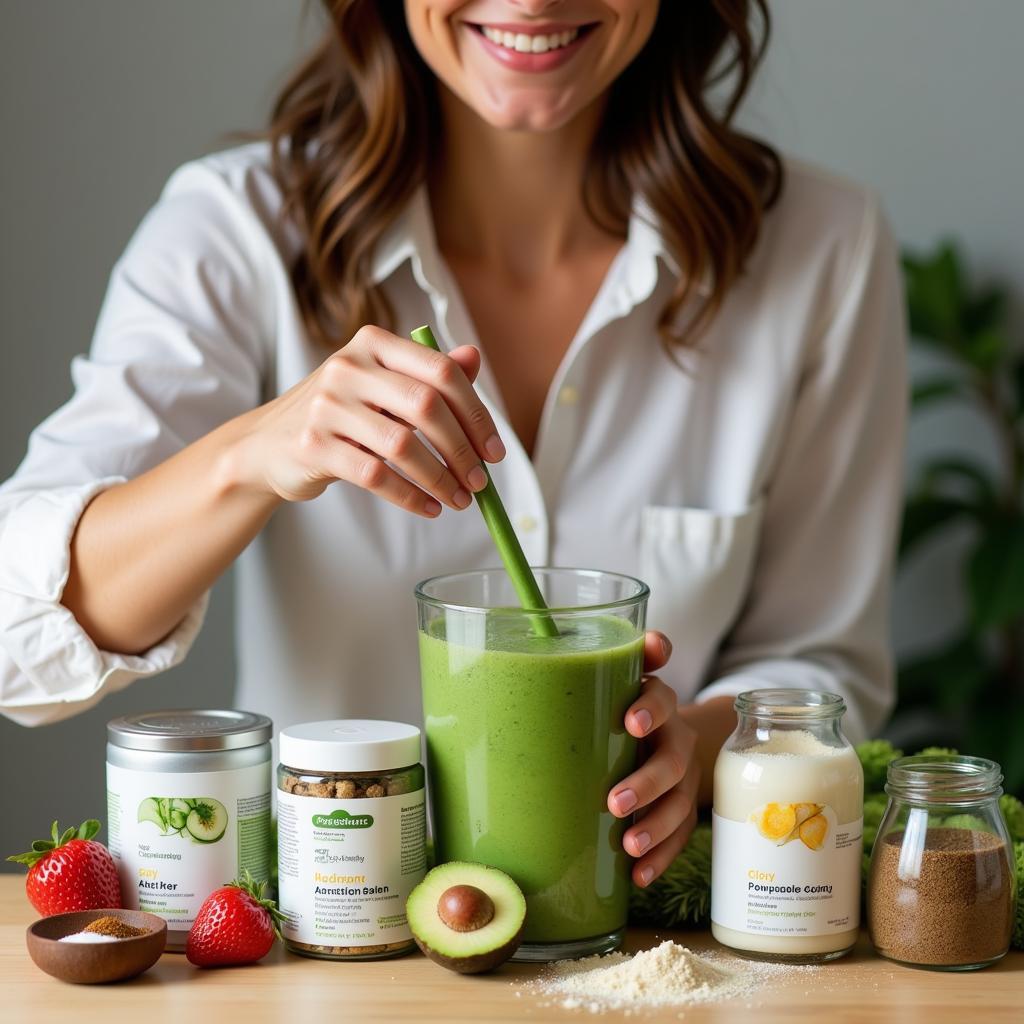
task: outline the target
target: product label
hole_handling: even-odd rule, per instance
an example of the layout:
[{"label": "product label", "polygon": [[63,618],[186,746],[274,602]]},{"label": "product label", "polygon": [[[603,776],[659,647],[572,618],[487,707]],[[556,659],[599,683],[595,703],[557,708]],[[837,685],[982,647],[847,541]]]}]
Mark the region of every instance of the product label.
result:
[{"label": "product label", "polygon": [[148,772],[107,764],[109,849],[119,869],[124,906],[164,916],[171,931],[187,932],[204,900],[213,890],[249,870],[258,881],[269,878],[271,773],[270,763],[218,772],[190,773]]},{"label": "product label", "polygon": [[297,943],[330,947],[361,947],[408,941],[411,937],[405,913],[406,898],[425,873],[425,791],[399,795],[349,800],[303,796],[278,791],[279,906],[285,918],[283,929],[285,937]]},{"label": "product label", "polygon": [[822,936],[858,928],[861,891],[862,819],[840,825],[831,806],[810,803],[768,803],[757,809],[745,823],[713,814],[711,918],[715,923],[735,931],[767,936]]}]

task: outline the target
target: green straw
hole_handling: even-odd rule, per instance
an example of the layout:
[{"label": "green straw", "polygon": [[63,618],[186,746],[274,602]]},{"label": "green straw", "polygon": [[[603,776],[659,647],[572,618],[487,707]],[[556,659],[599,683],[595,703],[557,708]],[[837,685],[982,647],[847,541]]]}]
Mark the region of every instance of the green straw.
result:
[{"label": "green straw", "polygon": [[[480,510],[522,607],[528,613],[535,611],[543,614],[529,614],[531,626],[536,635],[544,637],[558,637],[559,633],[554,621],[547,611],[547,606],[486,466],[481,464],[487,478],[487,486],[475,494]],[[414,329],[411,333],[412,341],[436,351],[441,351],[428,324]]]}]

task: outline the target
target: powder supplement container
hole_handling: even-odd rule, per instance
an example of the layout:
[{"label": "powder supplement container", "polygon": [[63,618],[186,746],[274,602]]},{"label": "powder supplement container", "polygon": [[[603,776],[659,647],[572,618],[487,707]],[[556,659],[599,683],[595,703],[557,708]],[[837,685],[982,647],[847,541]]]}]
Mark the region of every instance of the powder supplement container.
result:
[{"label": "powder supplement container", "polygon": [[986,759],[951,755],[921,755],[898,759],[889,766],[886,790],[889,802],[873,848],[868,889],[868,914],[871,939],[880,955],[903,964],[941,970],[972,970],[1001,960],[1009,948],[1015,905],[1015,879],[1009,834],[998,803],[1002,779],[1000,765]]},{"label": "powder supplement container", "polygon": [[736,698],[737,727],[719,752],[714,777],[711,920],[716,940],[746,957],[790,963],[820,963],[840,957],[851,949],[858,938],[861,894],[863,775],[859,759],[840,728],[846,704],[838,694],[797,689],[747,691]]}]

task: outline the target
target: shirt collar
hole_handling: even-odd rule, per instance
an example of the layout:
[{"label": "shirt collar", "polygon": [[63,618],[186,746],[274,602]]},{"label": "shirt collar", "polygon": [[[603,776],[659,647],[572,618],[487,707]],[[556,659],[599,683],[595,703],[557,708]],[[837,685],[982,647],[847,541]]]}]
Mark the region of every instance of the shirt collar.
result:
[{"label": "shirt collar", "polygon": [[[445,277],[435,235],[426,186],[420,184],[404,209],[377,243],[371,264],[371,281],[375,286],[384,283],[407,261],[411,263],[414,276],[421,289],[436,294],[443,294]],[[677,277],[681,274],[677,262],[667,248],[654,213],[643,197],[635,197],[632,207],[625,249],[625,272],[623,276],[623,286],[632,305],[638,304],[650,295],[657,283],[660,261],[670,273]],[[697,291],[706,295],[708,284],[706,279],[698,283]]]}]

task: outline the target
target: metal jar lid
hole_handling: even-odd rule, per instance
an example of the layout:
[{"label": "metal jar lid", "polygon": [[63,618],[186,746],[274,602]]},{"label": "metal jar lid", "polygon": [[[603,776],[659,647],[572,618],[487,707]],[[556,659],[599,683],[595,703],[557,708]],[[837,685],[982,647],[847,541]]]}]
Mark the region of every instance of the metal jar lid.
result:
[{"label": "metal jar lid", "polygon": [[183,709],[142,712],[117,718],[107,724],[107,741],[114,746],[138,750],[188,752],[230,750],[257,746],[269,741],[272,734],[272,721],[266,716],[239,710]]}]

